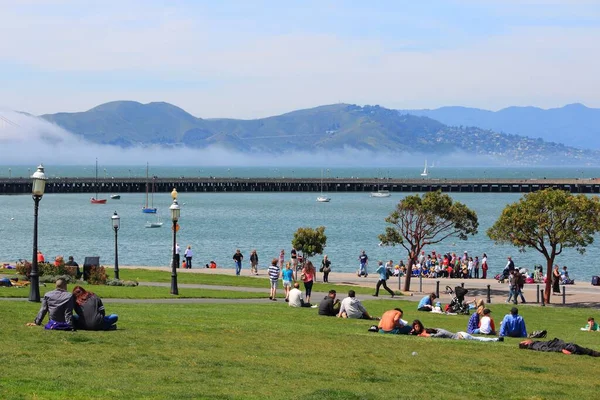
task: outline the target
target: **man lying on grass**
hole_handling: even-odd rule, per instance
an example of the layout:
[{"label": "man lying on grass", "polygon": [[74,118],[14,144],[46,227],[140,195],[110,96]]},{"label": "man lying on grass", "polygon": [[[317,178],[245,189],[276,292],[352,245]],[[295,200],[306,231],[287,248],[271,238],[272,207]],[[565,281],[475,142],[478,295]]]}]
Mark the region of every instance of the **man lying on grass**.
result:
[{"label": "man lying on grass", "polygon": [[547,352],[561,352],[568,355],[574,354],[579,355],[588,355],[594,357],[600,357],[600,352],[587,348],[582,347],[574,343],[567,343],[557,338],[555,338],[549,341],[538,341],[526,340],[519,343],[519,348]]}]

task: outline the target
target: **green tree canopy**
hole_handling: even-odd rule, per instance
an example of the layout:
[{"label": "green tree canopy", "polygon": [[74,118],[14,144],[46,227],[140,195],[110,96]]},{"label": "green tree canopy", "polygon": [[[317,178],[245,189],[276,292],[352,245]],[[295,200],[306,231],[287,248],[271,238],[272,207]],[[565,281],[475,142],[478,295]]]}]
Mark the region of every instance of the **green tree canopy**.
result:
[{"label": "green tree canopy", "polygon": [[468,236],[476,234],[478,227],[478,219],[476,213],[460,202],[454,202],[450,196],[439,191],[426,193],[422,196],[416,195],[408,196],[398,203],[395,210],[384,220],[393,226],[386,227],[385,233],[378,236],[383,245],[400,245],[408,251],[408,272],[405,280],[404,291],[410,290],[410,281],[412,265],[416,262],[418,255],[425,246],[438,243],[451,236],[455,236],[462,240],[466,240]]},{"label": "green tree canopy", "polygon": [[531,248],[539,252],[545,257],[547,264],[547,277],[545,299],[548,303],[550,294],[552,267],[557,256],[562,253],[564,248],[574,248],[583,255],[587,246],[593,243],[594,239],[593,235],[600,230],[600,199],[596,196],[574,195],[565,191],[552,189],[546,189],[541,191],[527,194],[517,202],[506,206],[499,218],[487,232],[488,236],[497,243],[511,244],[521,251]]},{"label": "green tree canopy", "polygon": [[325,234],[325,226],[320,226],[315,229],[308,227],[301,227],[295,232],[292,241],[292,246],[298,250],[301,251],[304,257],[309,258],[317,254],[322,254],[326,246],[327,238]]}]

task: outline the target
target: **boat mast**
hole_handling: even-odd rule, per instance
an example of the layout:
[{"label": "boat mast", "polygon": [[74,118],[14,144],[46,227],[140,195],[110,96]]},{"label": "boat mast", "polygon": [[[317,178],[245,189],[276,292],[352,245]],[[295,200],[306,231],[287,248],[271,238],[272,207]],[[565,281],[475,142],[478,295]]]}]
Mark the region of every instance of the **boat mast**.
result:
[{"label": "boat mast", "polygon": [[147,162],[147,169],[146,189],[146,197],[145,208],[148,208],[148,199],[149,181],[148,183],[149,175],[149,166]]}]

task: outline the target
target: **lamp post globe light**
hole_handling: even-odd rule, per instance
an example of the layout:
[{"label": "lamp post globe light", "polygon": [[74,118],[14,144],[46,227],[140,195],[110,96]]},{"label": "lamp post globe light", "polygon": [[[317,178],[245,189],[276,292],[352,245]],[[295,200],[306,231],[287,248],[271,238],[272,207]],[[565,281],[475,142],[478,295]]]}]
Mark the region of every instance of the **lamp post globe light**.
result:
[{"label": "lamp post globe light", "polygon": [[169,208],[173,225],[172,227],[173,233],[172,258],[172,266],[171,285],[171,289],[170,294],[174,295],[178,295],[177,279],[176,262],[176,238],[178,227],[177,223],[179,219],[180,215],[180,206],[178,205],[177,198],[178,194],[175,187],[171,193],[171,197],[173,198],[173,203]]},{"label": "lamp post globe light", "polygon": [[30,288],[29,301],[36,302],[40,302],[39,277],[37,256],[38,248],[38,214],[39,202],[44,194],[47,177],[44,172],[44,168],[41,163],[37,168],[36,172],[31,176],[32,180],[32,197],[34,201],[34,222],[33,247],[32,266],[30,276]]},{"label": "lamp post globe light", "polygon": [[114,274],[114,278],[118,280],[119,278],[118,254],[118,231],[120,228],[120,217],[117,213],[116,211],[115,211],[111,218],[112,224],[113,230],[114,228],[115,238],[115,251]]}]

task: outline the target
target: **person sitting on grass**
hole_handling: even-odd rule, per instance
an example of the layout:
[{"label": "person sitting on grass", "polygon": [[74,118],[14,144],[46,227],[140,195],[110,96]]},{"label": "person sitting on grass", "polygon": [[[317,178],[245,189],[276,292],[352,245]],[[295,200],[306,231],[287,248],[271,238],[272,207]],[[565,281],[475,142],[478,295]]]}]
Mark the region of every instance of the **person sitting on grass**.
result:
[{"label": "person sitting on grass", "polygon": [[437,297],[435,293],[432,293],[428,295],[423,297],[420,301],[418,305],[418,311],[423,311],[428,312],[432,311],[433,307],[433,302]]},{"label": "person sitting on grass", "polygon": [[366,319],[371,320],[375,318],[370,315],[358,299],[355,298],[355,290],[349,290],[348,297],[342,300],[339,312],[338,317],[342,318],[361,319]]},{"label": "person sitting on grass", "polygon": [[513,307],[510,312],[511,313],[506,315],[501,323],[501,327],[499,333],[500,337],[508,336],[511,337],[527,337],[527,333],[524,320],[518,313],[518,309],[515,307]]},{"label": "person sitting on grass", "polygon": [[519,347],[521,349],[526,349],[547,352],[561,352],[568,355],[574,354],[577,355],[588,355],[594,357],[600,357],[600,352],[587,348],[582,347],[574,343],[568,343],[556,338],[549,341],[537,341],[527,340],[520,342]]},{"label": "person sitting on grass", "polygon": [[486,338],[476,337],[469,334],[465,332],[461,332],[453,333],[444,329],[438,328],[430,328],[426,329],[423,325],[420,320],[414,320],[412,324],[412,328],[408,334],[424,337],[445,338],[459,340],[471,340],[485,342],[500,342],[504,341],[504,338]]},{"label": "person sitting on grass", "polygon": [[336,291],[331,289],[326,297],[320,302],[319,307],[318,314],[325,316],[334,316],[338,315],[340,308],[340,303],[339,299],[336,299]]},{"label": "person sitting on grass", "polygon": [[479,327],[472,332],[475,334],[496,335],[495,329],[495,325],[494,320],[490,317],[491,310],[487,308],[483,310],[482,315],[480,322]]},{"label": "person sitting on grass", "polygon": [[580,329],[583,331],[595,331],[598,332],[599,330],[600,332],[598,323],[596,322],[595,321],[593,317],[589,317],[587,321],[587,323],[586,327]]},{"label": "person sitting on grass", "polygon": [[49,321],[45,329],[57,329],[68,330],[72,329],[72,319],[74,303],[73,295],[67,291],[67,282],[63,279],[58,279],[56,282],[56,289],[48,292],[43,296],[41,307],[33,323],[27,323],[27,326],[32,326],[41,325],[42,322],[46,314],[49,314]]},{"label": "person sitting on grass", "polygon": [[289,306],[292,307],[311,307],[311,304],[304,301],[302,292],[299,288],[299,283],[295,282],[292,289],[289,292],[288,298],[289,300]]},{"label": "person sitting on grass", "polygon": [[480,324],[480,320],[483,315],[483,313],[485,306],[483,299],[479,299],[475,301],[476,311],[471,316],[468,322],[467,328],[467,332],[471,334],[475,333],[474,331],[479,328]]},{"label": "person sitting on grass", "polygon": [[116,322],[118,321],[118,317],[115,313],[108,316],[105,315],[105,308],[101,300],[98,296],[91,292],[86,291],[82,286],[76,286],[73,290],[73,295],[75,299],[75,304],[74,308],[77,315],[74,318],[76,328],[84,330],[116,330],[117,328]]},{"label": "person sitting on grass", "polygon": [[409,334],[413,328],[409,325],[408,325],[406,321],[402,320],[403,315],[403,311],[399,308],[395,308],[395,309],[387,311],[383,314],[378,325],[379,333],[388,334]]}]

